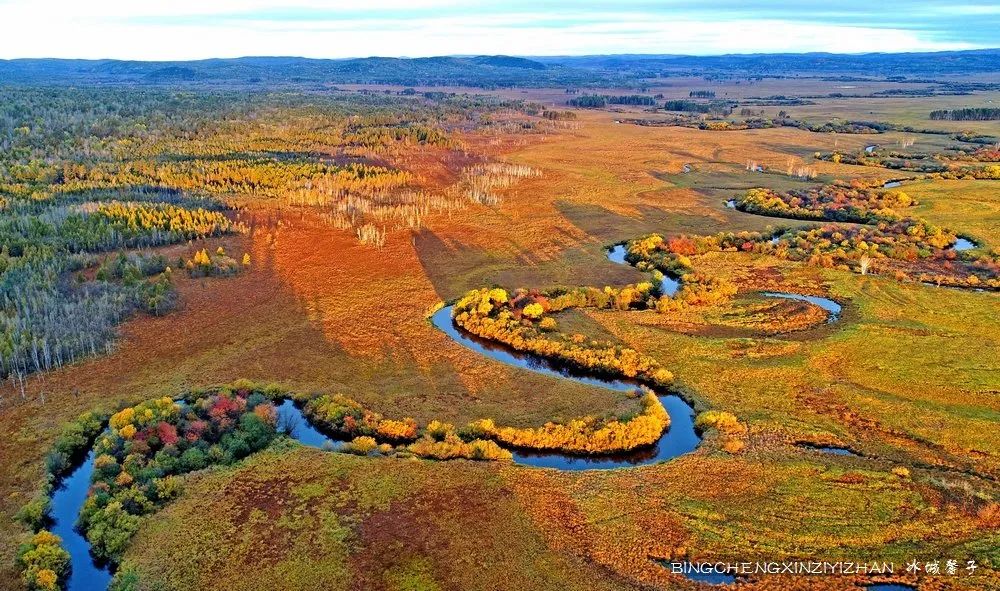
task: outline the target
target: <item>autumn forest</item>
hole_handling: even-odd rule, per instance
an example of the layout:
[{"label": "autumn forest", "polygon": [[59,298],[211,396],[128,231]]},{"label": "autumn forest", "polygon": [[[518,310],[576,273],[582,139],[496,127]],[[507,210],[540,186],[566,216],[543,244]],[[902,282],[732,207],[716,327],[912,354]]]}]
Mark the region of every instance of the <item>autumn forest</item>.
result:
[{"label": "autumn forest", "polygon": [[[480,57],[337,63],[236,60],[178,65],[83,66],[46,60],[3,63],[0,91],[0,589],[55,591],[246,589],[470,590],[517,589],[975,590],[1000,588],[1000,189],[997,65],[960,51],[955,58],[912,57],[913,75],[880,75],[861,60],[790,61],[784,73],[722,61]],[[752,569],[748,565],[840,565],[824,574]],[[948,69],[965,62],[968,76]]]}]

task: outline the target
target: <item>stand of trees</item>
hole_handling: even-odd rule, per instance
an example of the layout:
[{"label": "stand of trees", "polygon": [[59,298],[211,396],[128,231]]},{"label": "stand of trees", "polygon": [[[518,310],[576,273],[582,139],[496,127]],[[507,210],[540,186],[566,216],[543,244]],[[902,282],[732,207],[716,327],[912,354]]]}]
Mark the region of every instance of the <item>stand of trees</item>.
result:
[{"label": "stand of trees", "polygon": [[512,300],[503,289],[482,289],[470,291],[455,304],[453,311],[455,323],[468,332],[480,337],[502,343],[514,349],[547,358],[570,367],[620,378],[631,379],[654,386],[666,386],[672,382],[673,376],[654,359],[631,349],[603,343],[591,342],[579,335],[571,336],[545,331],[534,324],[542,320],[542,315],[524,315],[524,310],[534,303],[549,311],[581,306],[579,302],[589,302],[591,293],[603,291],[603,296],[595,296],[594,301],[610,308],[625,309],[632,307],[646,307],[651,300],[652,284],[644,283],[619,289],[607,287],[602,290],[591,288],[580,288],[573,290],[558,290],[549,294],[518,293]]},{"label": "stand of trees", "polygon": [[[8,201],[0,225],[0,363],[0,377],[21,380],[29,373],[57,368],[82,357],[106,352],[113,344],[117,325],[136,310],[162,315],[171,309],[174,297],[166,264],[162,257],[141,254],[119,255],[102,262],[102,253],[131,248],[147,248],[236,231],[240,229],[218,211],[147,201],[88,201],[75,205],[62,205],[60,200],[28,201],[16,197]],[[92,280],[86,278],[85,270],[98,269]],[[138,194],[140,198],[154,196]]]},{"label": "stand of trees", "polygon": [[[376,95],[250,94],[231,91],[176,93],[157,89],[0,87],[0,377],[21,381],[27,373],[55,368],[84,357],[108,351],[113,345],[117,325],[138,309],[161,315],[170,309],[174,298],[165,264],[129,257],[93,276],[105,257],[116,251],[150,248],[242,230],[225,217],[223,200],[274,199],[299,207],[322,206],[334,225],[377,245],[383,244],[387,227],[418,227],[424,215],[473,202],[477,196],[499,200],[497,192],[536,170],[483,166],[464,176],[452,196],[410,189],[417,176],[393,164],[420,148],[449,151],[461,149],[448,130],[486,124],[494,112],[518,105],[493,99],[440,96],[433,101]],[[229,275],[242,267],[236,260],[208,254],[188,269],[193,274]]]},{"label": "stand of trees", "polygon": [[937,120],[974,121],[985,121],[1000,120],[1000,108],[962,108],[964,109],[946,110],[936,110],[930,112],[930,120]]},{"label": "stand of trees", "polygon": [[[380,227],[418,227],[426,214],[469,204],[446,195],[420,190],[421,176],[410,171],[414,153],[423,149],[458,153],[464,148],[449,131],[502,127],[509,115],[528,108],[519,101],[448,95],[430,99],[389,96],[381,93],[319,95],[303,93],[250,94],[228,91],[177,93],[156,90],[134,91],[114,89],[45,89],[23,88],[0,89],[0,198],[71,199],[72,194],[90,190],[133,190],[143,187],[217,197],[230,202],[251,198],[274,199],[298,207],[321,207],[335,219],[335,226],[351,232],[370,224]],[[516,125],[535,125],[519,119]]]},{"label": "stand of trees", "polygon": [[244,395],[224,391],[180,405],[168,397],[153,400],[123,409],[110,418],[108,431],[99,437],[94,447],[96,455],[91,487],[77,524],[91,543],[92,552],[99,558],[117,562],[145,515],[149,514],[180,494],[183,485],[179,475],[215,464],[229,464],[266,447],[277,435],[277,413],[271,401],[261,394]]},{"label": "stand of trees", "polygon": [[667,100],[664,104],[663,109],[667,111],[692,112],[695,113],[712,113],[725,115],[729,115],[732,111],[734,104],[726,101],[721,101],[701,102],[689,100],[678,99],[676,100]]},{"label": "stand of trees", "polygon": [[572,106],[587,108],[600,108],[610,105],[652,106],[657,103],[653,97],[645,95],[585,95],[568,100],[568,104]]}]

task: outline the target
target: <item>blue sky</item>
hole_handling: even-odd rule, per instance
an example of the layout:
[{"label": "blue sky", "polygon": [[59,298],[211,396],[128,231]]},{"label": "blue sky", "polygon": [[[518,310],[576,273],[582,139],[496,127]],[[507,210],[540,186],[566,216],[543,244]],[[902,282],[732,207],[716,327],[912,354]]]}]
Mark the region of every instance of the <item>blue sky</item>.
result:
[{"label": "blue sky", "polygon": [[731,0],[628,0],[597,2],[586,0],[525,1],[383,0],[352,1],[328,0],[73,0],[0,0],[0,20],[5,26],[0,41],[0,58],[36,57],[152,59],[191,59],[253,55],[294,55],[322,58],[369,56],[414,56],[471,54],[556,55],[619,53],[666,53],[702,55],[728,53],[827,51],[853,53],[875,51],[924,51],[1000,47],[1000,0],[957,0],[953,2],[870,0],[799,1]]}]

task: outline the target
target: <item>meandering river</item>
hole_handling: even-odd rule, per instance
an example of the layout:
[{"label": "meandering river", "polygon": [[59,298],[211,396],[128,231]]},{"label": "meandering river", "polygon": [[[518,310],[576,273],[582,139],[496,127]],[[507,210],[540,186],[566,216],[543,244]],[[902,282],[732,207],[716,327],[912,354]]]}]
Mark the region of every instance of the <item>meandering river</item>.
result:
[{"label": "meandering river", "polygon": [[75,524],[86,499],[91,482],[95,454],[92,449],[83,461],[64,477],[53,492],[51,499],[51,517],[53,521],[49,530],[61,538],[63,546],[70,556],[71,572],[65,586],[66,591],[105,591],[113,578],[107,566],[98,564],[91,558],[89,541],[75,529]]},{"label": "meandering river", "polygon": [[[551,451],[512,450],[514,463],[528,466],[564,470],[612,469],[663,462],[695,450],[701,441],[694,425],[694,412],[691,406],[677,395],[666,392],[655,392],[671,418],[669,428],[654,445],[627,453],[588,456]],[[92,450],[60,483],[52,495],[51,512],[53,520],[51,531],[60,536],[71,558],[72,572],[65,585],[66,591],[106,591],[112,577],[108,567],[92,561],[89,542],[74,527],[87,495],[93,470],[94,454]],[[478,338],[458,328],[452,318],[452,307],[447,305],[431,316],[432,324],[456,342],[480,355],[502,363],[544,375],[620,392],[640,389],[640,384],[628,380],[612,379],[562,367],[544,358],[512,350],[504,346]],[[298,406],[292,400],[284,400],[278,405],[279,425],[292,438],[307,446],[330,450],[342,448],[344,442],[325,435],[311,423]],[[841,305],[827,298],[784,292],[762,292],[765,297],[796,299],[818,305],[829,313],[828,322],[835,322],[841,314]],[[661,293],[672,296],[681,288],[679,278],[664,274],[659,286]],[[620,244],[609,249],[607,256],[610,261],[627,265],[625,246]],[[966,239],[960,239],[955,250],[963,250],[976,246]],[[728,579],[703,582],[728,583]]]},{"label": "meandering river", "polygon": [[[760,292],[764,297],[790,299],[808,302],[817,306],[828,312],[827,322],[831,323],[838,320],[842,311],[842,306],[835,301],[831,299],[818,296],[806,295],[788,292]],[[660,284],[661,293],[670,296],[674,296],[680,287],[680,279],[664,274]],[[626,254],[626,247],[620,243],[608,250],[607,256],[610,261],[620,264],[628,264],[625,258]],[[777,236],[774,240],[779,240]]]},{"label": "meandering river", "polygon": [[[518,464],[567,470],[609,469],[661,462],[694,450],[700,441],[693,422],[693,409],[677,395],[660,392],[655,392],[670,416],[670,427],[654,446],[626,453],[584,456],[557,452],[513,450],[514,460]],[[543,358],[513,350],[479,338],[463,331],[454,324],[452,317],[452,307],[448,306],[436,312],[431,318],[433,325],[457,342],[479,354],[499,362],[549,376],[622,392],[640,389],[640,384],[626,380],[610,379],[563,368]]]}]

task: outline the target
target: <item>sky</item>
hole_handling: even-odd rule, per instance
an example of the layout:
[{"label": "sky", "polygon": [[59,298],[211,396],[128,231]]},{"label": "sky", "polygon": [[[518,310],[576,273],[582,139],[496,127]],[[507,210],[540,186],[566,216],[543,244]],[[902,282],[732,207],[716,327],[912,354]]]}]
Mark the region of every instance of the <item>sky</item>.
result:
[{"label": "sky", "polygon": [[835,0],[822,2],[814,0],[519,0],[493,1],[411,0],[49,0],[0,0],[0,58],[47,57],[98,59],[176,60],[271,55],[322,58],[496,54],[519,55],[568,55],[642,53],[704,55],[740,53],[825,51],[843,53],[956,50],[1000,47],[1000,0]]}]

